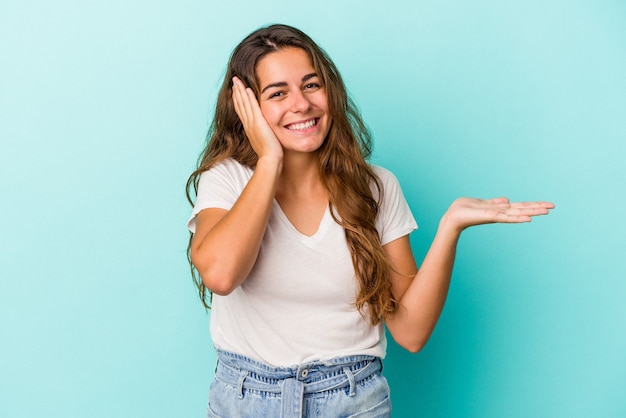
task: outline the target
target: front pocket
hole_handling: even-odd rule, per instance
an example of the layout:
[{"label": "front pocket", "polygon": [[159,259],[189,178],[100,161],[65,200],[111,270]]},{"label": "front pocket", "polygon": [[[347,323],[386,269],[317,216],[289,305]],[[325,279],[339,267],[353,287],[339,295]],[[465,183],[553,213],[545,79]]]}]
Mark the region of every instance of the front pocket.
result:
[{"label": "front pocket", "polygon": [[373,406],[368,409],[346,417],[347,418],[387,418],[391,416],[391,405],[390,398],[387,397],[379,403]]}]

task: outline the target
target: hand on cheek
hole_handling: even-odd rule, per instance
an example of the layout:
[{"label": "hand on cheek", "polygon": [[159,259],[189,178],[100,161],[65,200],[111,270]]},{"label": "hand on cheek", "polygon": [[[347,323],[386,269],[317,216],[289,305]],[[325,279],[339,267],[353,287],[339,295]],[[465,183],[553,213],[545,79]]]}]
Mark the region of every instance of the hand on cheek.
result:
[{"label": "hand on cheek", "polygon": [[250,142],[252,147],[259,157],[259,159],[267,157],[281,160],[283,156],[283,149],[280,143],[264,117],[254,93],[251,88],[247,88],[238,77],[233,77],[233,91],[232,96],[235,110],[241,121],[245,132]]}]

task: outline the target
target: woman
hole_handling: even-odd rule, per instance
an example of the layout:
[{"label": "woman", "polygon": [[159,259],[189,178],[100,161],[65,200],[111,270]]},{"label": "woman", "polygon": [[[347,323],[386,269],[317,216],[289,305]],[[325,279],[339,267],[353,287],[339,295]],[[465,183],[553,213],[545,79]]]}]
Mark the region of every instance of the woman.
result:
[{"label": "woman", "polygon": [[436,236],[419,272],[410,248],[409,235],[417,226],[393,174],[367,163],[371,140],[334,64],[309,37],[297,29],[283,25],[274,25],[254,31],[234,49],[219,96],[207,146],[187,185],[188,195],[193,186],[197,198],[189,225],[192,235],[188,252],[202,300],[206,305],[207,289],[212,296],[211,334],[219,359],[209,396],[208,416],[233,417],[310,417],[385,417],[390,415],[389,387],[380,370],[386,347],[384,323],[397,343],[412,352],[420,351],[430,336],[443,308],[451,275],[457,241],[462,230],[473,225],[496,222],[529,222],[532,216],[547,214],[552,205],[546,202],[510,203],[504,198],[485,200],[465,198],[456,200],[442,217]]}]

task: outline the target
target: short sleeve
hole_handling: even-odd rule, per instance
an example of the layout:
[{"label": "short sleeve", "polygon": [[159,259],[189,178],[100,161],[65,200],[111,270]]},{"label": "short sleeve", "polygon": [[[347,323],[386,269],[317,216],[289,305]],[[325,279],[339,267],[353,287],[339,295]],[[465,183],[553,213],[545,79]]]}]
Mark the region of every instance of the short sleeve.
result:
[{"label": "short sleeve", "polygon": [[417,229],[417,224],[413,215],[404,196],[397,178],[389,171],[381,167],[373,166],[374,170],[380,180],[383,190],[383,199],[381,203],[376,225],[380,235],[382,246],[394,240],[410,233]]},{"label": "short sleeve", "polygon": [[209,208],[218,208],[230,210],[241,194],[251,177],[253,172],[250,168],[242,165],[232,159],[228,159],[218,164],[200,175],[196,197],[196,201],[187,225],[188,229],[195,234],[195,227],[196,215],[203,210]]}]

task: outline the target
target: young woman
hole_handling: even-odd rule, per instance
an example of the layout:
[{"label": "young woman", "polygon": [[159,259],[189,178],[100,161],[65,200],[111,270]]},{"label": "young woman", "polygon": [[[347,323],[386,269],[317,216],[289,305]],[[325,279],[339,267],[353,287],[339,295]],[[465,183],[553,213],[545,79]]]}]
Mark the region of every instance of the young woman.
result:
[{"label": "young woman", "polygon": [[211,295],[211,336],[218,355],[218,364],[209,395],[208,417],[385,417],[390,415],[389,387],[380,370],[386,347],[384,325],[397,343],[413,353],[421,350],[433,331],[446,299],[459,234],[469,226],[497,222],[529,222],[532,216],[547,214],[553,204],[545,202],[510,203],[506,198],[486,200],[462,198],[455,201],[441,219],[436,236],[419,271],[410,248],[409,234],[417,227],[395,177],[385,169],[367,164],[371,140],[333,62],[308,36],[291,26],[274,25],[254,31],[234,49],[219,96],[206,150],[187,184],[188,196],[193,188],[196,200],[189,226],[192,235],[188,251],[201,297],[206,306],[209,291]]}]

